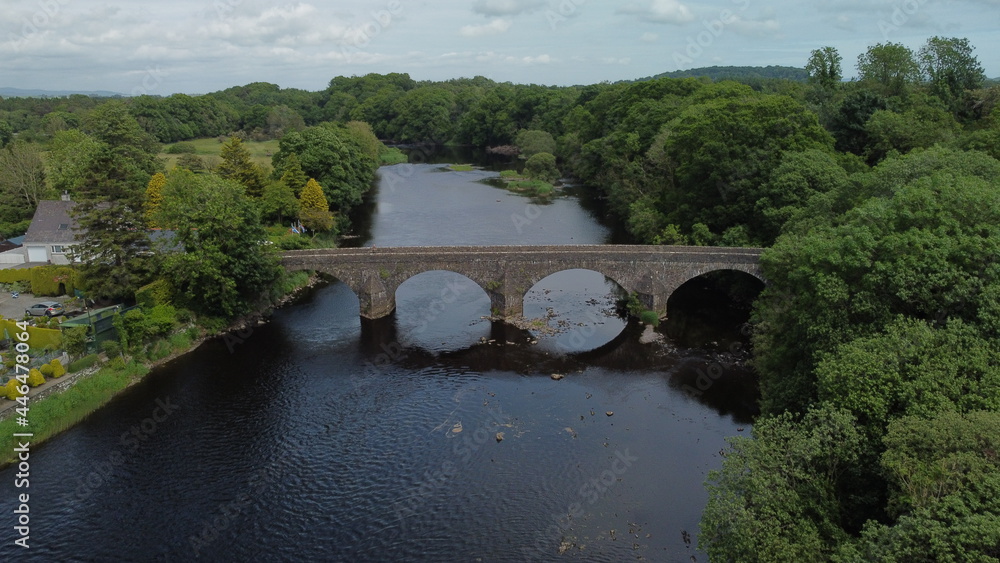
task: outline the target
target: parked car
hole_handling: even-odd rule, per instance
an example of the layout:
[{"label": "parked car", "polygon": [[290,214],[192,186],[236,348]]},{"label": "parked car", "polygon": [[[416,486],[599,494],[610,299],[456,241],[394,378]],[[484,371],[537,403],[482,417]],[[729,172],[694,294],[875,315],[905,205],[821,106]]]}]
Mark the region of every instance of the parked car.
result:
[{"label": "parked car", "polygon": [[26,315],[35,316],[47,316],[51,317],[60,315],[65,312],[63,305],[57,302],[42,302],[32,306],[25,310]]}]

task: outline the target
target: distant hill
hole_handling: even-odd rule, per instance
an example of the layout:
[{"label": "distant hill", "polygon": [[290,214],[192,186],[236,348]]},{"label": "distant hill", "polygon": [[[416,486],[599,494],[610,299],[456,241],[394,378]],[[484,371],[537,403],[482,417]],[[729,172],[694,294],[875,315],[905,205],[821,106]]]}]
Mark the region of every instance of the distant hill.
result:
[{"label": "distant hill", "polygon": [[781,66],[752,67],[747,66],[715,66],[661,73],[657,75],[636,80],[636,82],[664,78],[696,78],[707,77],[713,81],[730,80],[743,81],[747,80],[780,79],[805,82],[808,78],[808,74],[805,69],[793,67]]},{"label": "distant hill", "polygon": [[42,98],[51,97],[64,97],[77,94],[94,97],[119,97],[124,95],[120,93],[108,91],[80,91],[76,90],[66,91],[57,91],[0,87],[0,97],[38,97]]}]

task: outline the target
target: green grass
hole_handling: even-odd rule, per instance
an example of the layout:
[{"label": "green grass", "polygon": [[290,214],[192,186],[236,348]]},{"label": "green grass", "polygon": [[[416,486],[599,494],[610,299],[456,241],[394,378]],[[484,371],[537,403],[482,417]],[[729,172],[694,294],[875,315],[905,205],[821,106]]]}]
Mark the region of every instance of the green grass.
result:
[{"label": "green grass", "polygon": [[390,165],[406,163],[408,162],[408,156],[396,147],[389,148],[380,155],[381,164],[386,165]]},{"label": "green grass", "polygon": [[18,426],[14,415],[0,423],[0,467],[14,461],[13,450],[15,446],[13,434],[19,432],[30,432],[34,434],[31,444],[36,445],[71,427],[105,404],[118,393],[134,381],[142,378],[149,370],[144,366],[132,363],[118,369],[106,367],[91,376],[82,378],[73,387],[39,401],[31,401],[28,418],[31,424],[26,428]]},{"label": "green grass", "polygon": [[[244,141],[243,145],[250,153],[256,163],[267,167],[268,171],[271,166],[271,156],[279,150],[279,140],[259,141]],[[182,142],[194,146],[196,155],[203,157],[219,157],[223,143],[219,142],[216,137],[196,139]],[[158,156],[168,162],[166,166],[168,170],[174,166],[181,155],[169,154],[162,152]],[[164,149],[170,146],[165,144]]]},{"label": "green grass", "polygon": [[449,164],[449,169],[453,171],[473,171],[475,167],[471,164]]}]

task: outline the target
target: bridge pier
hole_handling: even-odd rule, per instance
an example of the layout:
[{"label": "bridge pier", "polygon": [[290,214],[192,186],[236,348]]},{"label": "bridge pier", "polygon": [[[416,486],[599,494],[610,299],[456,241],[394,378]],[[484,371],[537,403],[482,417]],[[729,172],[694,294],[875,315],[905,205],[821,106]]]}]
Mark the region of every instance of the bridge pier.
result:
[{"label": "bridge pier", "polygon": [[487,290],[491,303],[491,313],[498,314],[503,317],[520,316],[523,314],[523,296],[516,292],[506,293],[502,293],[492,290]]},{"label": "bridge pier", "polygon": [[362,276],[362,281],[360,287],[353,288],[359,299],[360,315],[367,319],[373,320],[387,316],[393,312],[396,306],[395,301],[395,292],[388,289],[381,278],[379,272],[365,271]]}]

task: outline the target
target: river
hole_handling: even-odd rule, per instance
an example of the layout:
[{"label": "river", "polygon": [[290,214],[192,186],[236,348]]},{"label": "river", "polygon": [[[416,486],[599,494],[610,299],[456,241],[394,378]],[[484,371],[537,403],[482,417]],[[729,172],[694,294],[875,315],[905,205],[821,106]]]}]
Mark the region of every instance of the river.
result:
[{"label": "river", "polygon": [[[615,315],[613,284],[595,272],[569,271],[548,277],[533,288],[525,300],[525,316],[547,318],[557,335],[532,334],[489,321],[489,301],[482,289],[458,274],[429,271],[400,286],[395,315],[375,322],[360,322],[357,297],[336,280],[312,291],[253,332],[217,339],[156,371],[77,426],[31,451],[31,550],[13,547],[10,524],[0,557],[4,561],[488,561],[707,561],[696,545],[699,519],[708,497],[703,484],[708,471],[719,467],[726,437],[748,433],[755,406],[753,376],[724,352],[745,348],[738,317],[720,313],[700,331],[685,331],[661,344],[639,345],[640,328]],[[546,204],[482,183],[496,170],[448,171],[440,164],[422,163],[383,167],[379,187],[355,220],[359,235],[354,245],[602,244],[615,240],[614,228],[602,224],[600,207],[573,188]],[[0,510],[13,524],[15,467],[0,475]]]}]

